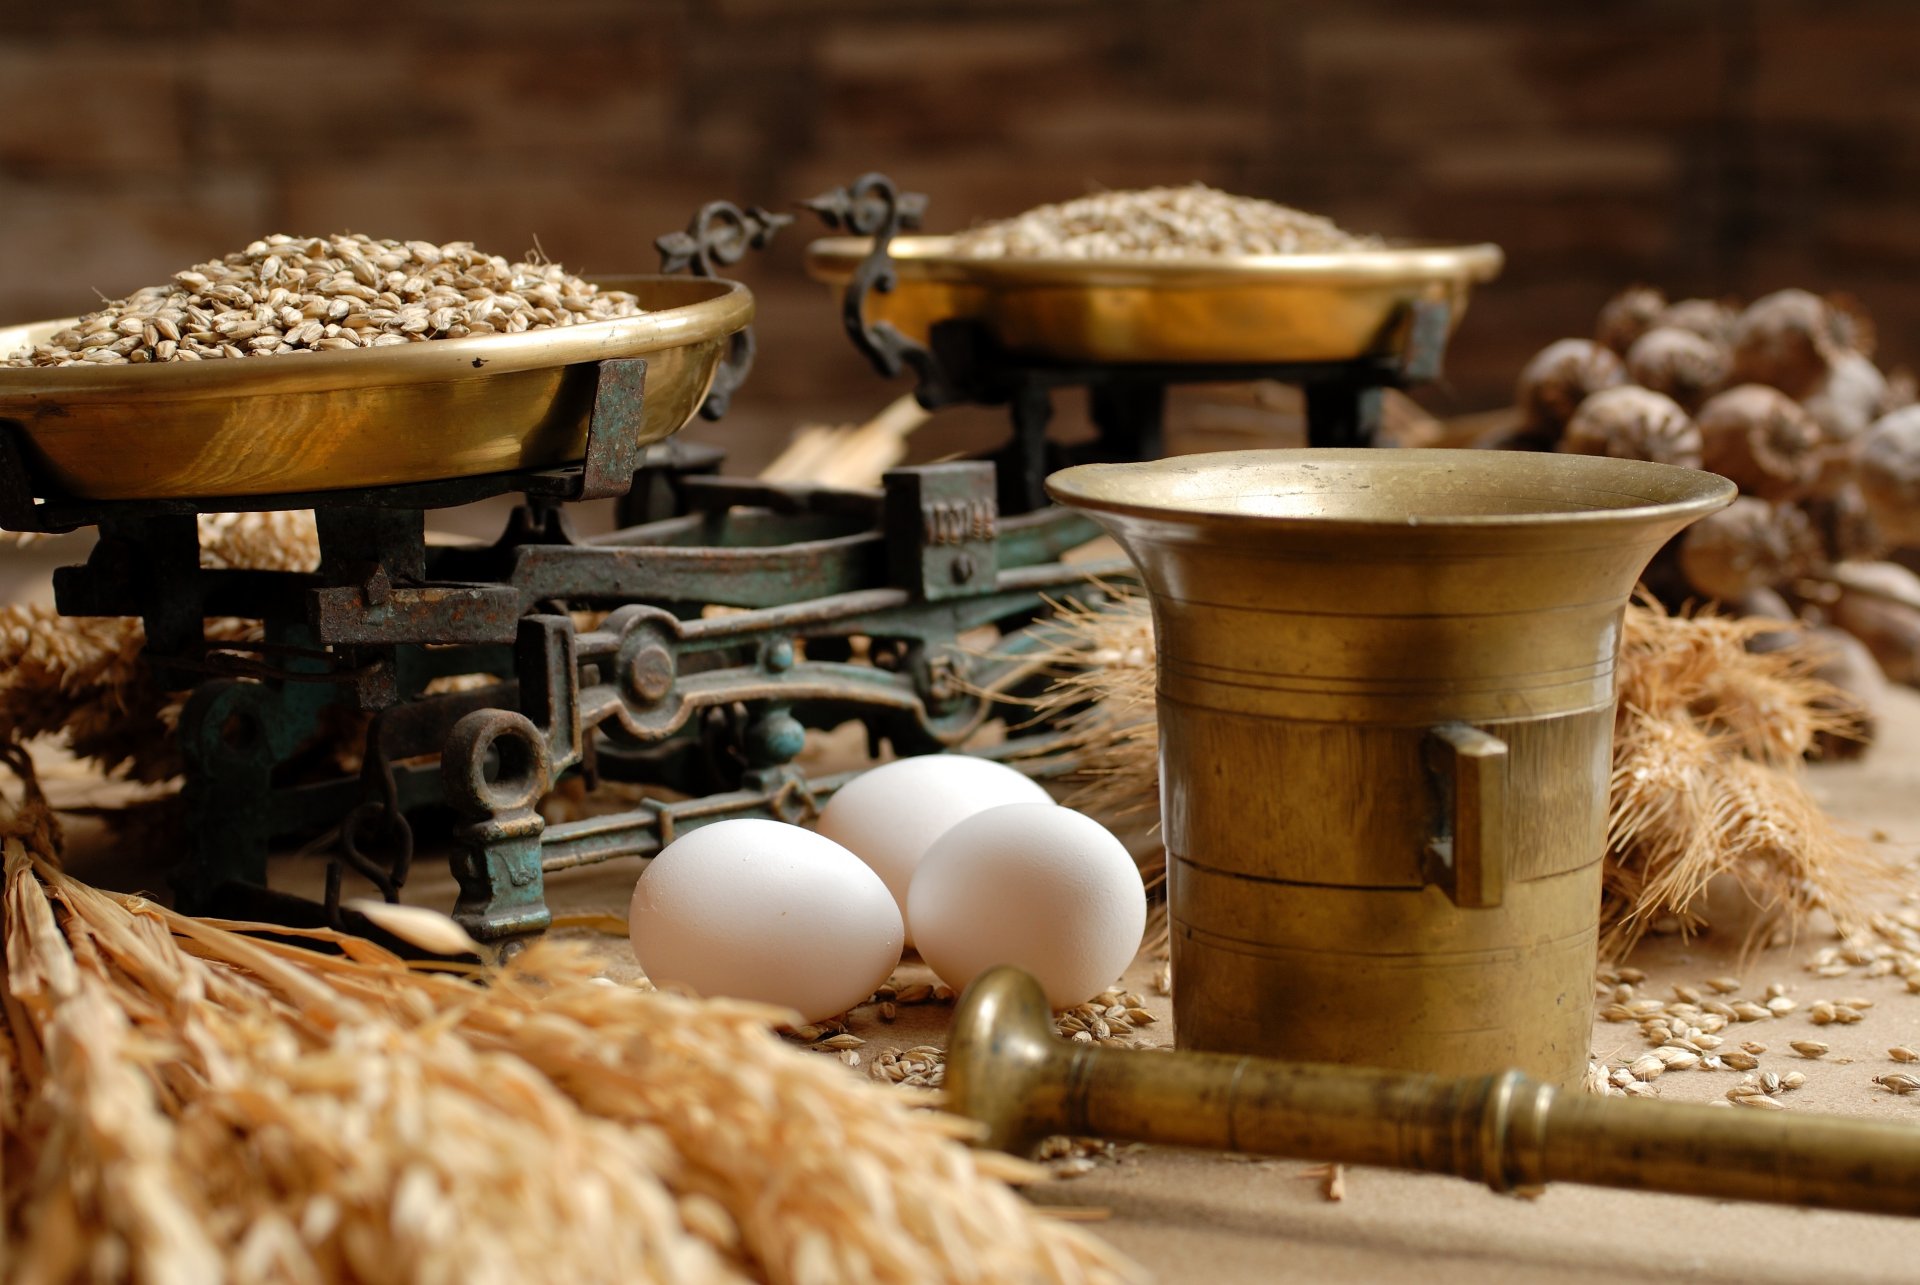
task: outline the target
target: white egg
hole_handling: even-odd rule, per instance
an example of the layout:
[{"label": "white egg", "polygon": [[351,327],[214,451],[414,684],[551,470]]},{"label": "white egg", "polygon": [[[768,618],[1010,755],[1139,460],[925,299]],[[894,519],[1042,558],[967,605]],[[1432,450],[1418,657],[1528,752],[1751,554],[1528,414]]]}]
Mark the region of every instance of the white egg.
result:
[{"label": "white egg", "polygon": [[1082,1003],[1113,984],[1132,960],[1141,943],[1147,916],[1145,890],[1137,865],[1122,843],[1099,823],[1066,807],[1015,803],[981,812],[955,825],[928,849],[912,882],[908,904],[922,958],[946,984],[960,990],[982,971],[1000,964],[1013,964],[1035,975],[1056,1010]]},{"label": "white egg", "polygon": [[640,968],[659,986],[684,988],[702,996],[754,1000],[795,1009],[806,1023],[834,1016],[869,998],[899,963],[903,945],[903,921],[890,893],[877,875],[845,848],[806,829],[770,820],[738,819],[707,824],[673,841],[654,858],[636,885],[630,908],[629,933]]},{"label": "white egg", "polygon": [[1052,804],[1044,788],[1022,773],[997,762],[962,754],[933,754],[896,760],[864,773],[834,793],[821,813],[817,832],[848,848],[877,872],[893,894],[907,924],[906,944],[915,945],[914,925],[907,911],[909,889],[916,869],[928,847],[958,822],[987,809],[1014,803]]}]

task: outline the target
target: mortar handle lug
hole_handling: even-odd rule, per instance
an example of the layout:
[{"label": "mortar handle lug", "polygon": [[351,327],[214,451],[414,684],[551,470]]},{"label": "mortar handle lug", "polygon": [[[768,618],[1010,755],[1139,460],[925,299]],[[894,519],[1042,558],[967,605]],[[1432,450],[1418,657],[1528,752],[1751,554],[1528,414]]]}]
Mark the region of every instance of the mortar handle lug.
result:
[{"label": "mortar handle lug", "polygon": [[1459,721],[1431,728],[1424,742],[1426,765],[1438,797],[1436,833],[1426,843],[1424,870],[1427,881],[1442,888],[1460,908],[1492,908],[1502,904],[1508,873],[1507,813],[1509,756],[1507,743],[1490,733]]}]

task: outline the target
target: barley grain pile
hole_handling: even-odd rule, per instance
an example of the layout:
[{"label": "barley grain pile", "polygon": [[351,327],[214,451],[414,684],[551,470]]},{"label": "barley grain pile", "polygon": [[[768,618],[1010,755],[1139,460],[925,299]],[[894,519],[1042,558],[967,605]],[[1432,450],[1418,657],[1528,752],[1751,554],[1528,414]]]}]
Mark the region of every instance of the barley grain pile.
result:
[{"label": "barley grain pile", "polygon": [[1378,247],[1378,239],[1346,233],[1329,220],[1266,200],[1236,196],[1199,184],[1132,191],[1103,192],[1063,203],[1038,207],[1012,219],[986,224],[954,236],[953,253],[972,258],[1175,259],[1235,255],[1335,252]]},{"label": "barley grain pile", "polygon": [[783,1014],[751,1004],[691,1000],[602,981],[584,950],[544,941],[480,979],[421,972],[368,943],[317,931],[346,955],[320,955],[83,885],[58,870],[51,819],[15,746],[0,755],[30,780],[26,807],[0,821],[5,876],[0,1021],[0,1118],[5,1127],[3,1256],[9,1279],[200,1285],[204,1282],[747,1282],[1121,1281],[1134,1270],[1080,1230],[1040,1217],[1000,1180],[1039,1178],[1035,1167],[961,1146],[962,1123],[787,1045],[769,1029]]},{"label": "barley grain pile", "polygon": [[519,262],[479,252],[470,243],[378,240],[354,233],[311,238],[275,234],[226,257],[176,273],[171,282],[142,289],[78,319],[74,325],[9,356],[7,365],[25,367],[188,361],[334,351],[574,325],[634,315],[641,311],[633,294],[602,290],[549,262]]}]

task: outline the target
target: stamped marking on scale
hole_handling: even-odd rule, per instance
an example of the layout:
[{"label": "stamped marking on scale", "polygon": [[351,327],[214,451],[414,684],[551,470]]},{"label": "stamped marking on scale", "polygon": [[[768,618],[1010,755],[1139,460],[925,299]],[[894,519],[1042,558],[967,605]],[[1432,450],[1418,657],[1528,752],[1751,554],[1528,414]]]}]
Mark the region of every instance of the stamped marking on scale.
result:
[{"label": "stamped marking on scale", "polygon": [[991,540],[995,538],[998,512],[995,500],[990,497],[974,497],[963,499],[932,500],[924,502],[921,507],[927,545],[959,545],[971,540]]}]

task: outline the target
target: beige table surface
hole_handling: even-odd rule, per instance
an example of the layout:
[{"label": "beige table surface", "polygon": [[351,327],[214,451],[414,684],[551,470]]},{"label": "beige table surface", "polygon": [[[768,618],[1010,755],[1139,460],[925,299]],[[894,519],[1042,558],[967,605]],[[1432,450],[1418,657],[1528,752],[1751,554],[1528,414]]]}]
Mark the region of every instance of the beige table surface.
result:
[{"label": "beige table surface", "polygon": [[[1419,1282],[1424,1285],[1643,1280],[1757,1282],[1920,1281],[1920,1221],[1796,1210],[1646,1193],[1557,1186],[1535,1201],[1504,1198],[1460,1179],[1363,1169],[1347,1172],[1343,1201],[1329,1202],[1307,1162],[1149,1149],[1097,1161],[1089,1173],[1032,1190],[1040,1204],[1076,1206],[1090,1227],[1168,1282]],[[1779,980],[1802,1005],[1786,1018],[1730,1027],[1726,1033],[1768,1044],[1761,1069],[1803,1070],[1809,1082],[1787,1100],[1795,1112],[1825,1111],[1920,1125],[1920,1093],[1899,1099],[1870,1083],[1893,1067],[1884,1050],[1899,1043],[1920,1048],[1920,994],[1907,994],[1897,978],[1817,978],[1802,965],[1832,934],[1815,928],[1793,946],[1768,950],[1738,971],[1750,995]],[[1814,768],[1813,786],[1835,811],[1909,862],[1920,847],[1920,693],[1894,692],[1879,746],[1861,763]],[[1672,983],[1694,984],[1735,970],[1738,928],[1691,942],[1654,938],[1630,960],[1649,974],[1642,991],[1664,997]],[[906,1008],[890,1026],[870,1007],[850,1014],[851,1030],[867,1040],[860,1075],[884,1049],[943,1042],[947,1008]],[[556,909],[623,910],[640,864],[621,861],[553,878],[549,890]],[[96,826],[75,826],[75,870],[108,886],[152,885],[153,872],[113,860]],[[1740,1077],[1725,1071],[1670,1073],[1655,1082],[1660,1098],[1710,1102]],[[1876,1000],[1866,1019],[1853,1027],[1811,1026],[1805,1010],[1816,999],[1855,995]],[[453,890],[442,863],[423,858],[407,899],[445,908]],[[1596,1024],[1595,1054],[1626,1061],[1645,1048],[1633,1026]],[[1128,976],[1152,1010],[1170,1019],[1170,1002],[1152,990],[1153,961],[1143,957]],[[277,861],[275,880],[297,890],[317,888],[317,866]],[[1794,1056],[1786,1044],[1817,1033],[1834,1051],[1817,1063]],[[634,969],[624,938],[600,936],[614,972]],[[97,792],[68,777],[52,781],[56,801],[85,799]],[[1162,1022],[1146,1028],[1142,1043],[1169,1039],[1170,1029]],[[929,976],[911,959],[898,974],[903,983]],[[1742,923],[1735,897],[1727,921]]]}]

